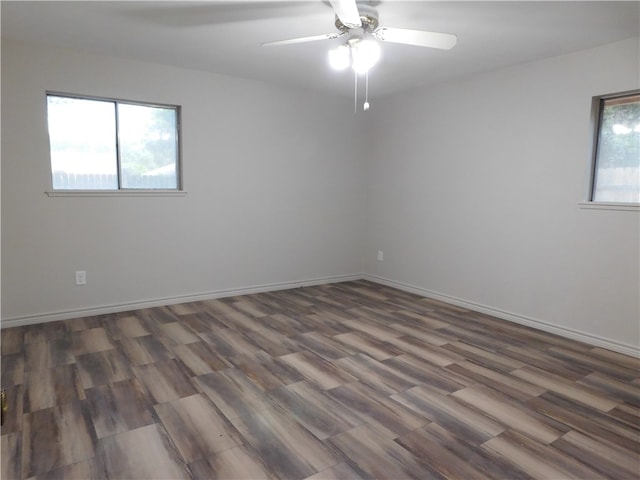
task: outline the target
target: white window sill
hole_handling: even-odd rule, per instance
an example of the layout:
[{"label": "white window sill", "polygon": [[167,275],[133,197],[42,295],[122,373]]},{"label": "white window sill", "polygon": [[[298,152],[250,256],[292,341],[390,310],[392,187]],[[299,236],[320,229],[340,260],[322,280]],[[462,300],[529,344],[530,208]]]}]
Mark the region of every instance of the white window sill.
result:
[{"label": "white window sill", "polygon": [[640,212],[640,203],[625,203],[603,202],[579,202],[578,204],[579,208],[584,209],[610,210],[625,211],[631,211]]},{"label": "white window sill", "polygon": [[187,195],[187,192],[183,190],[57,190],[53,191],[46,191],[45,194],[50,197],[183,197]]}]

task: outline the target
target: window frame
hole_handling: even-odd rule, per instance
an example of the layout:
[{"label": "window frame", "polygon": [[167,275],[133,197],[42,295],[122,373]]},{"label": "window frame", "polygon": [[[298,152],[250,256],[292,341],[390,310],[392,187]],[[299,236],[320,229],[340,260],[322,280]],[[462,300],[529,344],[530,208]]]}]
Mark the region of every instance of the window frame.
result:
[{"label": "window frame", "polygon": [[[182,105],[155,102],[139,101],[120,98],[98,96],[47,90],[45,94],[45,117],[47,121],[47,131],[49,155],[49,189],[45,192],[48,197],[87,196],[182,196],[186,195],[183,182],[182,147]],[[48,124],[48,96],[55,96],[83,100],[109,102],[114,103],[115,141],[117,175],[118,189],[55,189],[53,185],[53,178],[50,136]],[[174,109],[176,117],[175,139],[176,143],[176,188],[130,188],[122,187],[121,154],[119,124],[119,113],[118,104],[141,106],[145,107]]]},{"label": "window frame", "polygon": [[596,189],[598,162],[600,132],[604,111],[605,101],[619,98],[623,98],[636,95],[640,95],[640,88],[626,91],[603,95],[595,96],[592,99],[590,130],[591,137],[590,164],[590,168],[588,178],[589,182],[586,195],[587,199],[579,204],[580,208],[596,209],[601,210],[636,211],[640,213],[640,203],[634,202],[607,202],[594,200]]}]

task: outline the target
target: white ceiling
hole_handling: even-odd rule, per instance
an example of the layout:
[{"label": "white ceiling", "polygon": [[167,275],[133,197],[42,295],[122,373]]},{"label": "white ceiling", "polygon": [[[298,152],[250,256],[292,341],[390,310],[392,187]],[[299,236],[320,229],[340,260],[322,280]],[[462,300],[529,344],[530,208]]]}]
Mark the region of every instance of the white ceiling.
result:
[{"label": "white ceiling", "polygon": [[[127,1],[51,2],[1,1],[2,37],[24,41],[267,81],[290,87],[304,88],[352,96],[353,82],[352,72],[333,72],[327,64],[327,50],[340,43],[340,39],[275,47],[260,47],[261,42],[334,32],[334,14],[328,2],[318,0],[298,1],[236,1],[185,2]],[[370,73],[370,94],[379,96],[489,70],[588,48],[640,35],[640,2],[571,2],[395,1],[368,1],[377,7],[381,26],[419,29],[457,34],[459,43],[453,50],[445,51],[386,43],[382,45],[384,58]]]}]

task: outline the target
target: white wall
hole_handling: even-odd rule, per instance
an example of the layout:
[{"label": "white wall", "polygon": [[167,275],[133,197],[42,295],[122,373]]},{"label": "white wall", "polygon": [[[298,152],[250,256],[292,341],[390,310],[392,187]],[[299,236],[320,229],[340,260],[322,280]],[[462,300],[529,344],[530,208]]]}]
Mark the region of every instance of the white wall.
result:
[{"label": "white wall", "polygon": [[[460,81],[376,100],[368,115],[353,116],[342,99],[281,89],[255,82],[167,67],[2,42],[2,316],[4,324],[54,318],[54,314],[212,293],[367,273],[370,278],[444,299],[628,352],[640,347],[640,220],[637,212],[580,209],[588,181],[591,96],[639,88],[638,39],[480,75]],[[44,90],[182,104],[186,198],[48,198],[44,193],[50,182]],[[75,287],[74,270],[87,270],[88,285]],[[384,250],[384,262],[376,261],[377,250]]]},{"label": "white wall", "polygon": [[[50,319],[52,314],[201,294],[350,275],[362,273],[361,257],[364,187],[357,143],[358,124],[340,99],[303,92],[295,92],[250,81],[157,65],[2,42],[2,317],[4,321]],[[186,197],[120,198],[50,198],[44,193],[50,186],[45,90],[182,105],[184,186],[188,193]],[[74,271],[87,270],[87,286],[74,286]]]},{"label": "white wall", "polygon": [[[493,72],[441,86],[410,92],[375,102],[370,134],[366,251],[367,271],[375,278],[436,295],[525,323],[562,330],[566,334],[583,334],[637,349],[640,344],[639,272],[640,224],[638,212],[580,209],[577,203],[586,199],[591,147],[589,142],[591,97],[640,87],[638,38],[598,48]],[[377,250],[384,250],[384,262],[376,261]]]}]

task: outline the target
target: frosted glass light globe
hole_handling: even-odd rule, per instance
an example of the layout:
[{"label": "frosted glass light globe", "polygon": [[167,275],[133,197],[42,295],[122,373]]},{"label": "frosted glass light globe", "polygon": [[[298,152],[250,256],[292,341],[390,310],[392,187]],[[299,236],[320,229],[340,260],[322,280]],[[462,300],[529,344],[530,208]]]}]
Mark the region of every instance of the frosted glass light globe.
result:
[{"label": "frosted glass light globe", "polygon": [[377,42],[367,39],[368,40],[363,40],[352,45],[351,52],[353,58],[352,67],[357,73],[365,73],[376,64],[380,57],[380,47]]},{"label": "frosted glass light globe", "polygon": [[329,63],[332,68],[336,70],[343,70],[349,66],[351,61],[351,55],[349,46],[343,44],[333,49],[328,52],[329,59]]}]

